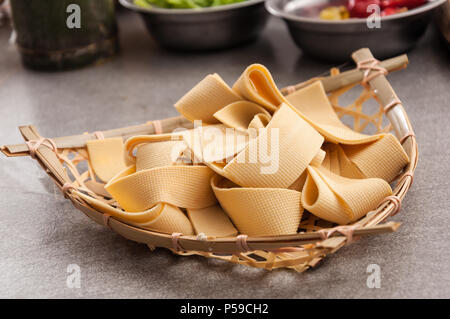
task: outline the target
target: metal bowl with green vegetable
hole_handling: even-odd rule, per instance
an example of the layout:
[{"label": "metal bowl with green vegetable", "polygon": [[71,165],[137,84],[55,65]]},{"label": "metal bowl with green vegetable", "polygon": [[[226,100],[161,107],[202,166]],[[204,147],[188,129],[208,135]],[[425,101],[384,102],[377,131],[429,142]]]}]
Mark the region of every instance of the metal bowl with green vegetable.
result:
[{"label": "metal bowl with green vegetable", "polygon": [[140,13],[151,35],[161,46],[171,49],[189,51],[216,50],[232,47],[249,42],[257,38],[265,26],[269,16],[264,7],[264,0],[119,0],[123,6]]}]

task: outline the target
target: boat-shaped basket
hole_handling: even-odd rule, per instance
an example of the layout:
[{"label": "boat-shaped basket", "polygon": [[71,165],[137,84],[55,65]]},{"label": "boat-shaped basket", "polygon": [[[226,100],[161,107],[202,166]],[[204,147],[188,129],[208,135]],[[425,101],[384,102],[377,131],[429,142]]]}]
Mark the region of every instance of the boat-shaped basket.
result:
[{"label": "boat-shaped basket", "polygon": [[[376,210],[368,212],[365,216],[351,225],[338,227],[311,214],[305,212],[297,234],[280,236],[256,237],[239,236],[219,238],[202,236],[176,236],[143,229],[129,224],[125,221],[106,216],[92,207],[73,192],[68,192],[65,186],[72,182],[72,174],[78,174],[84,181],[95,180],[93,171],[89,165],[89,159],[85,141],[95,139],[99,132],[48,139],[31,154],[27,144],[6,145],[2,147],[2,152],[8,156],[21,156],[32,155],[75,207],[97,223],[104,225],[126,238],[137,242],[147,244],[152,250],[157,247],[167,248],[180,255],[199,255],[254,267],[267,269],[290,268],[300,272],[315,266],[327,255],[333,253],[355,237],[393,232],[398,228],[399,223],[385,220],[399,211],[401,203],[412,183],[418,159],[418,150],[412,127],[404,108],[383,73],[395,71],[406,67],[408,61],[405,55],[374,63],[365,63],[369,61],[376,61],[368,49],[361,49],[353,54],[353,60],[358,64],[357,68],[342,73],[336,68],[332,69],[329,76],[318,77],[305,82],[282,89],[283,94],[291,93],[317,80],[321,81],[337,114],[341,117],[351,118],[354,130],[361,132],[371,125],[376,133],[392,131],[399,140],[410,159],[410,163],[406,166],[393,183],[393,195],[382,201]],[[105,138],[121,136],[124,140],[135,135],[154,134],[156,129],[153,121],[141,125],[109,130],[101,132]],[[182,117],[176,117],[158,121],[158,129],[168,133],[179,127],[191,128],[193,124]],[[358,86],[362,87],[361,93],[353,102],[346,106],[340,106],[338,97]],[[34,126],[20,126],[20,131],[25,141],[35,141],[43,138]],[[375,112],[372,103],[372,113],[367,113],[366,106],[370,100],[376,101]],[[92,186],[92,191],[108,200],[104,191],[98,191]]]}]

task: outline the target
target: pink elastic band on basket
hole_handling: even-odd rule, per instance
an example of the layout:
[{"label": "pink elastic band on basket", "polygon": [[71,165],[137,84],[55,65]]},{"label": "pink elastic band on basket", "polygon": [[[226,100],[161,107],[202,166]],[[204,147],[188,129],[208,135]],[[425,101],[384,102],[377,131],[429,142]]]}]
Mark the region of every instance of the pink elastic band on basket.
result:
[{"label": "pink elastic band on basket", "polygon": [[[384,68],[379,65],[380,61],[374,58],[364,60],[357,63],[357,68],[360,70],[364,70],[364,75],[363,79],[361,83],[364,86],[366,86],[368,82],[369,82],[380,75],[387,75],[388,71]],[[372,75],[371,71],[373,71]]]},{"label": "pink elastic band on basket", "polygon": [[163,133],[162,124],[160,120],[157,120],[152,122],[153,125],[155,130],[155,134],[161,134]]},{"label": "pink elastic band on basket", "polygon": [[73,185],[72,183],[66,182],[62,187],[62,193],[63,193],[65,198],[67,198],[67,193],[72,189],[76,189]]},{"label": "pink elastic band on basket", "polygon": [[329,229],[322,229],[318,231],[319,234],[323,240],[328,239],[333,233],[338,232],[345,236],[346,238],[346,243],[347,245],[355,241],[355,239],[353,236],[354,230],[358,227],[356,226],[339,226]]},{"label": "pink elastic band on basket", "polygon": [[176,251],[180,251],[184,250],[181,246],[178,241],[180,236],[184,235],[181,233],[172,233],[172,245],[174,250]]},{"label": "pink elastic band on basket", "polygon": [[25,143],[29,149],[29,153],[32,158],[35,159],[36,157],[36,153],[38,149],[41,145],[44,145],[49,148],[53,150],[58,157],[56,144],[50,139],[48,138],[41,138],[38,140],[34,140],[26,141]]},{"label": "pink elastic band on basket", "polygon": [[243,234],[236,236],[236,248],[238,252],[246,252],[250,251],[250,249],[247,243],[247,240],[248,236],[244,234]]},{"label": "pink elastic band on basket", "polygon": [[415,134],[414,132],[410,132],[408,133],[399,140],[400,144],[403,144],[406,140],[406,139],[410,137],[414,137],[415,139]]},{"label": "pink elastic band on basket", "polygon": [[384,107],[384,112],[386,113],[392,109],[394,107],[398,105],[401,105],[402,103],[396,96],[393,100]]},{"label": "pink elastic band on basket", "polygon": [[103,132],[99,131],[97,131],[93,132],[93,133],[98,140],[102,140],[105,139]]},{"label": "pink elastic band on basket", "polygon": [[390,216],[394,216],[400,211],[401,207],[401,203],[402,203],[401,199],[397,196],[396,195],[393,195],[386,197],[383,203],[390,202],[394,205],[394,210],[390,215]]}]

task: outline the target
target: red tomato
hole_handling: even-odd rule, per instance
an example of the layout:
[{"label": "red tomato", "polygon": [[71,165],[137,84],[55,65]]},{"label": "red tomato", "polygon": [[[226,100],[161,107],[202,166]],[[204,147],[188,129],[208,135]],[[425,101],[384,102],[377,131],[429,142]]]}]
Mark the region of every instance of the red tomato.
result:
[{"label": "red tomato", "polygon": [[409,9],[411,9],[422,5],[426,3],[428,1],[426,0],[382,0],[381,3],[382,8],[394,8],[405,7]]},{"label": "red tomato", "polygon": [[349,12],[351,17],[360,18],[364,18],[369,16],[374,13],[372,12],[374,11],[369,11],[367,10],[369,5],[374,4],[380,6],[381,2],[381,0],[348,0],[347,4],[347,8]]}]

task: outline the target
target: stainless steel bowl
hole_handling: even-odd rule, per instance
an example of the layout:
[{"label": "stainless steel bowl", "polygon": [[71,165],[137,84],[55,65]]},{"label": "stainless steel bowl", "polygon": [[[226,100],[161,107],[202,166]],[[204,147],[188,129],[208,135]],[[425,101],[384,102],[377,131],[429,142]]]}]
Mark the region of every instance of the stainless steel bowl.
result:
[{"label": "stainless steel bowl", "polygon": [[363,47],[369,47],[377,58],[384,58],[400,54],[412,48],[424,33],[432,17],[432,10],[443,4],[447,0],[434,0],[420,7],[404,12],[380,18],[380,28],[369,28],[365,18],[360,18],[336,21],[318,19],[319,10],[329,5],[343,4],[343,0],[266,0],[266,8],[271,14],[283,18],[287,25],[291,35],[296,44],[307,54],[326,60],[339,61],[348,60],[352,52]]},{"label": "stainless steel bowl", "polygon": [[448,49],[450,50],[450,0],[447,0],[445,4],[437,9],[435,18],[437,26],[441,34],[443,42],[446,44]]},{"label": "stainless steel bowl", "polygon": [[128,8],[139,12],[142,16],[149,31],[157,42],[164,47],[172,49],[193,51],[196,50],[212,50],[228,48],[251,41],[257,37],[263,29],[266,24],[269,15],[264,8],[264,0],[250,0],[235,4],[199,9],[184,9],[144,8],[134,5],[132,0],[120,0],[121,4]]}]

